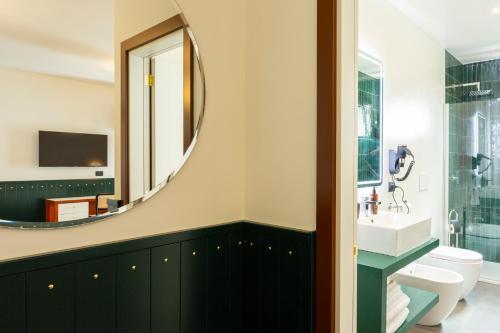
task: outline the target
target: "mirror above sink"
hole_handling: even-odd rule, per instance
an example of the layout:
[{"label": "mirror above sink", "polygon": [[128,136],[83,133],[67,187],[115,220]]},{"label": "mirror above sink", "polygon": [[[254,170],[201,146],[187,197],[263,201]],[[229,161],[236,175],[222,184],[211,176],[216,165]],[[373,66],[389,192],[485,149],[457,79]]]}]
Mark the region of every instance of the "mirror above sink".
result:
[{"label": "mirror above sink", "polygon": [[362,250],[392,256],[399,256],[426,242],[431,239],[431,218],[423,217],[413,214],[403,214],[391,212],[379,212],[379,214],[367,216],[360,216],[357,229],[358,233],[358,248]]},{"label": "mirror above sink", "polygon": [[383,106],[383,67],[381,62],[363,52],[359,52],[358,57],[358,165],[358,187],[361,188],[381,185],[383,179],[382,164],[382,128]]}]

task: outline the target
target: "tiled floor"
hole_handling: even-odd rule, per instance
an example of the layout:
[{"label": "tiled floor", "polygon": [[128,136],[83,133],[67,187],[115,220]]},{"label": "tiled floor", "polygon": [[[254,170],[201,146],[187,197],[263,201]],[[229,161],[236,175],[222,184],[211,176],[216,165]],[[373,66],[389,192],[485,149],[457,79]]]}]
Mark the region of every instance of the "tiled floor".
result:
[{"label": "tiled floor", "polygon": [[408,333],[500,333],[500,286],[483,283],[479,283],[465,301],[460,301],[455,309],[448,319],[443,322],[441,326],[431,327],[417,326]]}]

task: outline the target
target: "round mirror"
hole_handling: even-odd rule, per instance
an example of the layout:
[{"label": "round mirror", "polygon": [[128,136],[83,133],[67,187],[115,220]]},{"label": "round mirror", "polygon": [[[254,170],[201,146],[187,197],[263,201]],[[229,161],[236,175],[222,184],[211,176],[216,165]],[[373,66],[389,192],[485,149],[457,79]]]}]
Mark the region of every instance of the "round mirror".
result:
[{"label": "round mirror", "polygon": [[6,0],[0,13],[0,98],[2,102],[0,132],[0,226],[22,228],[48,228],[73,226],[89,223],[122,213],[145,201],[168,184],[188,159],[196,143],[204,112],[205,82],[198,47],[188,23],[174,2],[170,2],[168,19],[138,31],[117,34],[115,20],[123,26],[127,19],[116,15],[113,0],[70,2],[63,0],[36,2],[28,0]]}]

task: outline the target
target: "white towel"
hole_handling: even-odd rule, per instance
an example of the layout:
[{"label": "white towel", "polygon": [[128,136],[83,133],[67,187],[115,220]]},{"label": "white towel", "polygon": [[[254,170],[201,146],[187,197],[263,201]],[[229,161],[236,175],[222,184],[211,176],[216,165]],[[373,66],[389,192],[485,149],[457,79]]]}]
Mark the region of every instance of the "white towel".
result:
[{"label": "white towel", "polygon": [[397,300],[403,295],[403,293],[399,285],[390,292],[388,292],[387,297],[387,308],[388,308],[392,307]]},{"label": "white towel", "polygon": [[402,294],[400,298],[390,307],[387,308],[387,313],[386,322],[391,322],[408,306],[410,302],[410,299],[406,294]]},{"label": "white towel", "polygon": [[406,308],[392,321],[387,323],[386,326],[386,333],[395,333],[401,326],[405,321],[409,314],[409,310]]},{"label": "white towel", "polygon": [[388,277],[387,278],[387,285],[388,285],[392,283],[396,283],[395,275],[397,274],[393,274]]},{"label": "white towel", "polygon": [[387,286],[387,294],[388,298],[396,293],[397,294],[399,294],[400,289],[400,285],[395,282],[393,282]]},{"label": "white towel", "polygon": [[405,300],[404,296],[406,295],[401,291],[397,296],[395,296],[391,299],[389,299],[386,305],[387,312],[388,312],[393,309],[399,303],[400,303]]}]

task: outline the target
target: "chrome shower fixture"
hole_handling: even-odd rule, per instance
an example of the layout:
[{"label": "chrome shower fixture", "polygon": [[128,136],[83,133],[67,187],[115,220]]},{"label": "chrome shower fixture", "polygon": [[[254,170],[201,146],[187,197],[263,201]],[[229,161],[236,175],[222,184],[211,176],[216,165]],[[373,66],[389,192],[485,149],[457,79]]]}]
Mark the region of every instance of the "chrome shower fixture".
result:
[{"label": "chrome shower fixture", "polygon": [[466,91],[464,92],[464,96],[471,97],[479,97],[492,96],[493,94],[493,90],[491,89],[481,89],[481,82],[472,82],[470,83],[456,84],[448,86],[446,86],[446,89],[453,89],[469,87],[476,87],[476,90],[472,90]]}]

